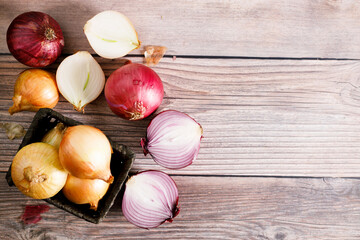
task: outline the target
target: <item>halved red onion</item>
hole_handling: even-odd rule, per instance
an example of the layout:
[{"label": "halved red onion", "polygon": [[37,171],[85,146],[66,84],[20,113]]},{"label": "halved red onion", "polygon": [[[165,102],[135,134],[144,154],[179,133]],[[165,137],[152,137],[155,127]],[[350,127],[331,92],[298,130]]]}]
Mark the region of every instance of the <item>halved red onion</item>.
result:
[{"label": "halved red onion", "polygon": [[126,183],[125,191],[123,196],[122,205],[122,211],[127,220],[133,224],[139,227],[148,229],[157,227],[165,222],[171,222],[178,214],[180,210],[178,206],[178,189],[173,179],[164,172],[152,170],[148,170],[139,173],[131,177]]},{"label": "halved red onion", "polygon": [[141,143],[145,156],[148,152],[158,164],[169,169],[178,169],[183,168],[191,164],[197,157],[200,147],[200,142],[202,138],[203,130],[200,124],[198,123],[192,118],[186,114],[175,110],[168,110],[160,113],[151,121],[147,129],[147,133],[146,138],[141,138]]}]

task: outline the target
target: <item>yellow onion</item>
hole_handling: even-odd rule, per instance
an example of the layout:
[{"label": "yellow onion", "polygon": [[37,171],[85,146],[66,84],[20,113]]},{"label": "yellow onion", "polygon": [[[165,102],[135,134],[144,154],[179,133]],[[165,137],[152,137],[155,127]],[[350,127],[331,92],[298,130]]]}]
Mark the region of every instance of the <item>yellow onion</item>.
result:
[{"label": "yellow onion", "polygon": [[90,209],[97,210],[99,200],[105,195],[108,189],[110,184],[103,181],[99,179],[83,179],[75,177],[69,174],[65,185],[62,191],[66,198],[72,202],[78,204],[90,204]]},{"label": "yellow onion", "polygon": [[12,107],[9,108],[9,112],[11,115],[17,112],[24,111],[36,111],[41,108],[51,108],[55,107],[59,99],[59,95],[56,83],[55,76],[49,72],[39,69],[29,69],[22,72],[18,77],[15,84],[14,91],[14,95],[12,99],[14,103]]},{"label": "yellow onion", "polygon": [[14,157],[11,168],[11,176],[15,185],[23,194],[36,199],[42,199],[49,198],[57,194],[62,189],[66,182],[67,176],[68,175],[61,165],[58,156],[58,152],[56,148],[46,143],[39,143],[30,144],[22,148]]},{"label": "yellow onion", "polygon": [[114,180],[111,174],[110,165],[112,150],[110,143],[106,136],[98,129],[94,127],[85,125],[77,125],[79,126],[68,127],[60,144],[59,151],[59,156],[62,166],[72,175],[79,178],[88,179],[100,179],[110,183]]},{"label": "yellow onion", "polygon": [[65,125],[62,123],[58,123],[54,128],[47,132],[43,138],[42,138],[41,142],[47,143],[53,146],[57,149],[59,149],[60,144],[64,133],[66,129]]}]

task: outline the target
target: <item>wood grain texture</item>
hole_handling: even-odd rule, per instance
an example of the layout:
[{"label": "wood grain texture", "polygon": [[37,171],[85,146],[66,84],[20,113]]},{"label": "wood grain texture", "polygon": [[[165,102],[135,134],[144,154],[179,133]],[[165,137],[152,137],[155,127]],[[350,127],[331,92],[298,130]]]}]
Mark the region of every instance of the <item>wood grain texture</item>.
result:
[{"label": "wood grain texture", "polygon": [[[144,46],[149,45],[162,45],[168,47],[168,55],[228,56],[275,57],[292,57],[301,58],[305,57],[324,58],[360,58],[360,2],[356,0],[317,0],[294,1],[280,0],[235,0],[219,1],[213,0],[191,1],[186,0],[178,1],[129,1],[83,1],[79,0],[69,1],[56,0],[51,2],[31,0],[27,1],[15,0],[13,1],[0,1],[0,33],[4,36],[10,23],[17,15],[27,11],[43,11],[54,17],[60,24],[63,30],[65,38],[65,53],[73,53],[79,50],[91,50],[82,29],[87,20],[99,12],[106,10],[116,10],[122,12],[130,18],[134,25]],[[0,53],[8,53],[4,37],[0,41]],[[142,48],[131,53],[139,54],[143,52]]]},{"label": "wood grain texture", "polygon": [[[360,61],[295,61],[220,59],[208,59],[166,58],[154,69],[164,81],[165,97],[159,111],[166,109],[174,109],[188,113],[196,119],[204,128],[204,136],[198,158],[192,165],[184,169],[170,172],[176,174],[302,176],[360,177],[360,171],[360,107],[359,89],[360,83]],[[139,139],[145,136],[146,127],[151,118],[135,122],[123,120],[110,111],[102,94],[97,100],[85,108],[86,113],[82,114],[73,110],[71,105],[62,98],[54,109],[67,116],[99,128],[115,141],[130,146],[137,155],[133,170],[162,169],[148,156],[143,156]],[[18,122],[28,127],[34,115],[32,112],[23,112],[10,116],[6,111],[12,104],[12,90],[17,74],[23,70],[23,65],[16,62],[9,56],[0,56],[2,67],[0,71],[0,122]],[[20,140],[11,141],[7,139],[4,131],[0,131],[0,171],[6,171],[19,145]],[[107,75],[123,64],[124,60],[114,61],[97,58]],[[141,62],[143,58],[130,58],[135,62]],[[55,71],[57,64],[53,64],[48,70]]]},{"label": "wood grain texture", "polygon": [[[360,181],[353,179],[338,179],[328,178],[320,179],[261,178],[217,177],[203,177],[173,176],[179,188],[181,212],[170,225],[168,222],[156,229],[149,230],[139,229],[127,222],[121,212],[120,203],[118,199],[106,218],[98,225],[89,223],[52,206],[50,211],[42,214],[43,219],[37,225],[23,225],[19,219],[25,205],[45,203],[39,200],[33,200],[23,195],[14,187],[8,187],[4,180],[0,181],[0,223],[1,240],[29,239],[153,239],[269,239],[273,240],[314,239],[359,239],[360,235],[359,225],[360,221]],[[0,172],[0,179],[4,179],[4,174]]]},{"label": "wood grain texture", "polygon": [[[347,59],[360,59],[360,2],[355,0],[306,0],[302,1],[266,0],[138,1],[79,1],[26,1],[0,1],[0,32],[4,37],[11,20],[25,11],[43,11],[54,17],[61,25],[65,38],[65,48],[62,57],[46,69],[55,73],[58,65],[64,57],[79,50],[93,51],[87,41],[82,29],[86,21],[102,10],[117,10],[128,16],[135,26],[143,45],[162,45],[168,48],[167,56],[154,69],[164,81],[165,98],[157,112],[167,109],[175,109],[188,113],[204,127],[204,136],[198,158],[192,165],[182,170],[172,171],[160,167],[148,156],[143,155],[139,140],[145,135],[147,125],[152,118],[134,122],[123,120],[112,113],[107,105],[103,94],[95,101],[87,106],[85,114],[77,113],[62,96],[55,110],[67,116],[100,129],[115,141],[130,146],[137,155],[132,171],[155,169],[171,173],[179,188],[181,213],[173,222],[152,230],[139,229],[126,221],[121,212],[119,197],[103,223],[94,225],[52,206],[49,212],[42,214],[43,219],[35,225],[24,225],[19,221],[25,206],[45,203],[25,197],[14,187],[7,187],[5,175],[22,139],[8,140],[4,131],[0,128],[0,240],[30,239],[62,239],[246,239],[269,240],[316,239],[360,239],[360,179],[348,178],[292,178],[287,176],[319,177],[360,177],[360,61]],[[7,111],[12,104],[11,99],[16,76],[27,67],[15,61],[7,49],[6,38],[0,39],[0,122],[17,122],[28,128],[35,113],[23,112],[10,116]],[[125,63],[126,59],[108,60],[96,57],[107,77],[116,69]],[[143,47],[132,52],[131,62],[143,62],[142,58],[133,56],[143,53]],[[298,58],[334,58],[343,60],[302,60]],[[224,58],[225,56],[246,57],[251,59]],[[264,176],[285,176],[277,178]]]}]

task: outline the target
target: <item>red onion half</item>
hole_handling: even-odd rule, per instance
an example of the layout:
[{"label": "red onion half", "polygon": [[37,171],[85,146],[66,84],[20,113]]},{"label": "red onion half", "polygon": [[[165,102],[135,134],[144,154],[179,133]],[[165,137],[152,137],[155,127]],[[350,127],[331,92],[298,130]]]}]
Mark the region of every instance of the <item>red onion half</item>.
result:
[{"label": "red onion half", "polygon": [[161,79],[152,69],[144,65],[135,63],[130,63],[121,67],[112,73],[108,79],[105,86],[105,96],[110,109],[116,114],[123,118],[130,120],[139,120],[147,117],[157,109],[161,103],[164,95],[163,86]]},{"label": "red onion half", "polygon": [[126,183],[125,191],[123,196],[122,205],[122,211],[127,220],[133,224],[139,227],[148,229],[157,227],[166,221],[171,222],[178,214],[180,210],[178,207],[178,199],[179,199],[177,186],[172,178],[165,173],[160,171],[150,170],[141,172],[131,177]]},{"label": "red onion half", "polygon": [[31,67],[44,67],[54,62],[61,53],[62,49],[64,46],[64,38],[59,24],[50,16],[41,12],[26,12],[16,17],[10,25],[7,31],[7,41],[8,47],[13,56],[20,62]]},{"label": "red onion half", "polygon": [[169,169],[178,169],[183,168],[191,164],[197,157],[200,147],[200,142],[202,138],[203,130],[200,124],[198,123],[192,118],[186,114],[175,110],[168,110],[160,113],[151,121],[147,129],[147,133],[146,138],[141,139],[141,143],[145,156],[148,152],[158,164]]}]

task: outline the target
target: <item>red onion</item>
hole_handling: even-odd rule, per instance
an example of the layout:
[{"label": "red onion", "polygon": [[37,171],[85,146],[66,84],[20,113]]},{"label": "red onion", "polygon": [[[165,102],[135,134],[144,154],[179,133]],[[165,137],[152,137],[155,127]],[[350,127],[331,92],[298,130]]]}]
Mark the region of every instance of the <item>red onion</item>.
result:
[{"label": "red onion", "polygon": [[108,79],[105,86],[105,96],[110,109],[116,114],[123,118],[130,120],[137,120],[145,118],[155,111],[161,103],[164,95],[163,86],[161,79],[152,69],[144,65],[135,63],[130,63],[121,67],[112,73]]},{"label": "red onion", "polygon": [[41,12],[26,12],[16,17],[10,25],[7,31],[7,41],[8,47],[13,56],[20,62],[31,67],[44,67],[54,62],[61,53],[61,51],[64,46],[64,38],[59,24],[50,16]]},{"label": "red onion", "polygon": [[141,139],[141,143],[145,155],[150,154],[155,161],[162,166],[171,169],[178,169],[183,168],[191,164],[197,157],[200,147],[200,142],[202,138],[203,130],[200,124],[198,123],[192,118],[186,114],[175,110],[168,110],[160,113],[151,121],[147,129],[147,133],[146,138]]},{"label": "red onion", "polygon": [[122,202],[122,211],[127,220],[133,224],[139,227],[148,229],[157,227],[166,221],[171,222],[178,214],[180,210],[178,207],[178,189],[173,179],[165,173],[160,171],[150,170],[141,172],[133,176],[127,181]]}]

